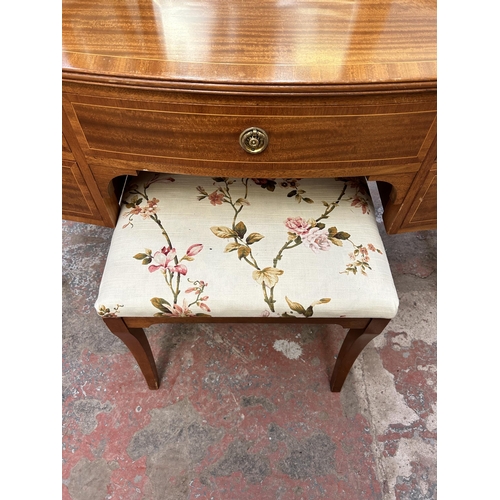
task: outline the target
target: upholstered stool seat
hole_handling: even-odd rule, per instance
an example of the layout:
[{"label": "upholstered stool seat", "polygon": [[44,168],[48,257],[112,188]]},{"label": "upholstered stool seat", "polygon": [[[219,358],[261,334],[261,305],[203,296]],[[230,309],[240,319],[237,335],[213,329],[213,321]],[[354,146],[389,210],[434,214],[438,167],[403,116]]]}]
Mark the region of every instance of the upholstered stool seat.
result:
[{"label": "upholstered stool seat", "polygon": [[342,323],[341,319],[390,320],[397,312],[398,298],[375,218],[374,210],[366,184],[360,179],[254,179],[216,178],[144,173],[129,180],[117,225],[113,236],[95,308],[117,335],[116,325],[129,326],[127,336],[140,322],[140,318],[155,318],[155,322],[174,320],[209,321],[213,318],[226,318],[228,322],[241,319],[256,320],[310,321],[317,318],[330,319],[332,323]]}]

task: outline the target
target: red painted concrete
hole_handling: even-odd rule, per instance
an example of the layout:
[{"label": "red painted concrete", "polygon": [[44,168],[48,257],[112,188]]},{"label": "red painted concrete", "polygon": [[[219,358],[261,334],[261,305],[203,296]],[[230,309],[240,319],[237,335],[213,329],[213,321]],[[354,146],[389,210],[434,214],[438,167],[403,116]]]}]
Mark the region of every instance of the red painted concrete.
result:
[{"label": "red painted concrete", "polygon": [[[432,456],[437,433],[431,424],[436,405],[436,345],[417,338],[419,334],[393,331],[390,324],[379,343],[368,345],[370,359],[382,361],[377,373],[360,357],[341,394],[331,394],[328,380],[345,331],[336,326],[205,325],[153,327],[148,332],[161,377],[160,390],[150,392],[129,352],[108,332],[91,307],[102,265],[95,253],[105,255],[110,234],[107,229],[64,222],[65,263],[63,371],[64,375],[62,500],[209,499],[253,500],[290,499],[436,499],[435,462]],[[374,399],[360,377],[371,380],[380,373],[391,382],[386,392],[392,394],[388,410],[377,419]],[[276,340],[294,341],[303,349],[299,359],[289,359],[272,347]],[[394,255],[401,272],[419,280],[429,277],[429,261],[406,267]],[[390,467],[400,460],[403,468],[400,475]],[[406,417],[383,416],[401,410]]]}]

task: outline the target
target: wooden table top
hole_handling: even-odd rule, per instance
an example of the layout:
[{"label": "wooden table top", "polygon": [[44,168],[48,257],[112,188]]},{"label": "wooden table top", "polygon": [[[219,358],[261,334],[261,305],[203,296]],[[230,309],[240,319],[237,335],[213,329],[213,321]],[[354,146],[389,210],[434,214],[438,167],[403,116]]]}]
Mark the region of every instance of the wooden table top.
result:
[{"label": "wooden table top", "polygon": [[88,78],[102,80],[117,78],[127,81],[147,80],[153,85],[187,85],[192,87],[210,85],[274,87],[285,86],[295,91],[314,86],[406,85],[428,87],[434,85],[437,79],[436,60],[436,0],[128,0],[63,0],[62,34],[63,48],[63,73],[66,78]]}]

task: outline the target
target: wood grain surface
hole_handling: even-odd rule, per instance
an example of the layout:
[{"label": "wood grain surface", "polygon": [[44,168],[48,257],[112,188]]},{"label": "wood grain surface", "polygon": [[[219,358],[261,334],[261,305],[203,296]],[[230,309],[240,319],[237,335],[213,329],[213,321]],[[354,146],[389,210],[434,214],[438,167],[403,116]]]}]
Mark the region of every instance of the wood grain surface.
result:
[{"label": "wood grain surface", "polygon": [[417,83],[436,82],[436,0],[193,0],[187,1],[159,0],[63,0],[62,31],[63,53],[63,69],[67,74],[132,79],[149,79],[156,82],[185,82],[204,84],[261,85],[354,85],[372,83]]}]

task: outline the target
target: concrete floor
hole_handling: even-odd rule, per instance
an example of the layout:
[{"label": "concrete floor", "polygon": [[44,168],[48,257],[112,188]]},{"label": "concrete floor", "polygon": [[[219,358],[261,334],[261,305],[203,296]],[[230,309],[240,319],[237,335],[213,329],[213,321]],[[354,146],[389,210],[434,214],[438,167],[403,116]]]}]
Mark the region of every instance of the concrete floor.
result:
[{"label": "concrete floor", "polygon": [[[345,331],[336,326],[210,325],[161,326],[147,330],[161,377],[161,388],[150,392],[128,350],[108,331],[93,309],[112,229],[63,221],[63,500],[122,499],[174,500],[187,499],[261,500],[274,499],[417,500],[436,499],[436,232],[430,231],[388,236],[381,230],[400,299],[399,313],[382,335],[369,344],[352,369],[340,395],[329,392],[328,380]],[[302,352],[298,359],[290,359],[274,348],[276,340],[294,341]]]}]

